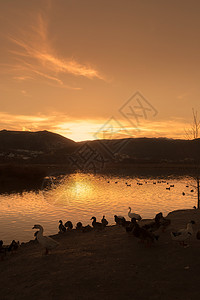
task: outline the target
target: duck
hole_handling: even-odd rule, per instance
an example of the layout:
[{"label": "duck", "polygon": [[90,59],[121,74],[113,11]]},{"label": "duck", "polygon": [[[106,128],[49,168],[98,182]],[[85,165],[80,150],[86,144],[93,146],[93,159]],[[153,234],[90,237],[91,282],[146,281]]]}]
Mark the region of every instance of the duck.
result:
[{"label": "duck", "polygon": [[155,217],[155,223],[156,223],[158,228],[161,227],[162,227],[162,231],[164,232],[167,227],[171,224],[171,220],[164,217],[163,216],[162,212],[158,213]]},{"label": "duck", "polygon": [[185,192],[182,192],[183,197],[185,194]]},{"label": "duck", "polygon": [[93,230],[93,226],[92,228],[89,224],[87,225],[82,227],[82,232],[85,233],[90,231]]},{"label": "duck", "polygon": [[128,222],[129,222],[129,224],[127,223],[126,222],[127,226],[125,226],[126,230],[127,233],[131,233],[135,225],[135,219],[133,218],[132,217],[131,222],[129,221],[125,221]]},{"label": "duck", "polygon": [[68,230],[72,230],[73,229],[73,225],[71,221],[67,221],[65,224],[65,226],[67,229]]},{"label": "duck", "polygon": [[42,247],[45,248],[45,253],[46,255],[50,252],[48,251],[51,250],[55,248],[59,245],[59,243],[53,239],[47,236],[43,236],[43,234],[44,230],[42,226],[38,224],[37,224],[35,225],[34,225],[32,229],[39,229],[39,230],[36,236],[37,238],[37,240]]},{"label": "duck", "polygon": [[170,190],[170,187],[166,187],[166,190]]},{"label": "duck", "polygon": [[96,221],[96,217],[93,216],[91,219],[92,221],[93,219],[92,224],[93,228],[96,229],[100,229],[100,230],[104,228],[102,227],[104,227],[102,223]]},{"label": "duck", "polygon": [[187,240],[192,236],[194,232],[193,230],[193,226],[195,223],[195,221],[191,220],[193,221],[191,221],[187,224],[186,228],[178,230],[179,231],[169,233],[171,234],[172,241],[173,240],[178,241],[180,245],[185,246],[186,246],[188,245],[184,242]]},{"label": "duck", "polygon": [[14,240],[13,240],[10,245],[9,245],[7,250],[10,252],[15,251],[19,248],[20,244],[19,241],[17,242]]},{"label": "duck", "polygon": [[132,218],[133,228],[131,232],[133,235],[135,237],[139,239],[140,239],[140,241],[144,242],[146,241],[148,245],[150,245],[156,240],[158,240],[159,236],[149,231],[142,227],[141,228],[135,218]]},{"label": "duck", "polygon": [[83,228],[81,221],[80,223],[79,221],[76,225],[76,229],[79,230]]},{"label": "duck", "polygon": [[0,259],[1,261],[5,259],[4,258],[6,255],[6,249],[3,245],[3,241],[1,239],[0,241]]},{"label": "duck", "polygon": [[59,227],[59,233],[65,233],[66,232],[66,228],[63,224],[62,220],[59,220],[59,224],[60,222]]},{"label": "duck", "polygon": [[129,210],[128,215],[130,219],[134,218],[139,221],[142,219],[140,215],[135,213],[132,213],[131,211],[131,207],[129,207]]},{"label": "duck", "polygon": [[108,221],[104,218],[106,217],[104,215],[101,221],[101,222],[105,228],[108,224]]},{"label": "duck", "polygon": [[117,216],[118,215],[114,215],[114,219],[117,225],[121,225],[126,221],[124,217],[119,215]]}]

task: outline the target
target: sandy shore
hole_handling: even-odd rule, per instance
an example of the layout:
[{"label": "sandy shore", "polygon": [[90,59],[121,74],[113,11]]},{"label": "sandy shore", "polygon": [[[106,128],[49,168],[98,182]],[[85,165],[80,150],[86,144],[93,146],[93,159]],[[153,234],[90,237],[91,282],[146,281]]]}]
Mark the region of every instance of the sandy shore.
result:
[{"label": "sandy shore", "polygon": [[199,279],[200,275],[200,240],[192,237],[187,248],[183,248],[177,243],[171,240],[170,233],[172,229],[184,228],[189,220],[196,221],[196,230],[200,229],[200,210],[181,210],[172,212],[168,216],[172,221],[170,227],[161,235],[159,240],[151,247],[146,247],[133,237],[128,235],[122,227],[112,225],[101,232],[94,232],[82,233],[74,230],[65,234],[59,234],[52,237],[61,244],[48,256],[41,255],[43,251],[35,240],[22,245],[18,251],[7,256],[0,264],[0,300],[13,299],[39,299],[43,300],[50,299],[65,299],[69,300],[94,299],[153,299],[188,300],[199,299],[200,291]]}]

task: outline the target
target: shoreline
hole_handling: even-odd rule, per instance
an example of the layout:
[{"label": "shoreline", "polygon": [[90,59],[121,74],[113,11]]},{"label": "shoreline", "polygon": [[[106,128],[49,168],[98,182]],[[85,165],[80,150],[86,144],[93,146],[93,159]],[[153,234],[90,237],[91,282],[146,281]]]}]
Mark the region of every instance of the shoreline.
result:
[{"label": "shoreline", "polygon": [[63,234],[58,234],[51,236],[61,244],[47,256],[42,255],[43,251],[37,242],[31,241],[22,245],[16,253],[12,253],[5,260],[0,262],[2,268],[0,269],[1,299],[5,300],[16,299],[49,299],[66,299],[70,300],[89,299],[132,299],[134,294],[134,299],[176,299],[181,300],[198,299],[200,288],[198,283],[200,260],[200,241],[196,239],[195,234],[191,239],[189,248],[183,248],[176,242],[171,240],[170,231],[176,229],[185,228],[187,223],[193,219],[196,223],[196,230],[200,229],[200,209],[187,209],[170,212],[166,217],[171,219],[171,224],[166,232],[162,233],[159,240],[150,247],[146,247],[135,238],[127,234],[123,227],[113,225],[100,232],[93,231],[85,233],[74,231]]}]

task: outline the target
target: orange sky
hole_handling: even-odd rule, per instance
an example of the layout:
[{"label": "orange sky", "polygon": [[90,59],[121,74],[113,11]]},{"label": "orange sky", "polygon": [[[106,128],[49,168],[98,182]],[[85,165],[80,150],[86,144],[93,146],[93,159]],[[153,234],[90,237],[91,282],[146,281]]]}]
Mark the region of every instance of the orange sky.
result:
[{"label": "orange sky", "polygon": [[[108,1],[80,0],[73,1],[55,0],[12,0],[10,1],[0,1],[0,25],[1,29],[0,40],[0,128],[16,130],[48,130],[56,132],[78,141],[83,139],[147,136],[161,136],[185,138],[185,130],[192,119],[192,108],[199,110],[200,46],[200,1],[172,0],[167,1],[153,0],[130,0],[124,1],[112,0]],[[135,98],[127,102],[138,90],[145,99],[143,103],[147,109],[145,113],[137,106],[141,103]],[[120,108],[125,107],[125,112]]]}]

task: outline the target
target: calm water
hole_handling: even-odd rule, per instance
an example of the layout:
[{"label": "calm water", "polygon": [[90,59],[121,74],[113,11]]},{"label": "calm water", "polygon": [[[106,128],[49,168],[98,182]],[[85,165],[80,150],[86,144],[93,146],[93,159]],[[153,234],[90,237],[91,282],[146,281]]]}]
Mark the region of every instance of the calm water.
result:
[{"label": "calm water", "polygon": [[[196,184],[194,180],[189,177],[161,179],[143,179],[127,177],[107,176],[78,173],[65,176],[58,180],[55,178],[46,180],[43,185],[43,191],[35,192],[26,192],[19,194],[6,194],[0,195],[0,237],[5,243],[9,243],[13,239],[24,241],[28,241],[33,238],[33,233],[32,228],[34,224],[40,224],[44,226],[46,235],[58,233],[58,221],[61,219],[65,222],[70,219],[75,225],[80,220],[84,225],[91,224],[90,218],[95,215],[99,221],[104,214],[110,223],[114,225],[113,218],[114,213],[126,216],[127,218],[128,206],[132,206],[132,211],[139,213],[144,218],[153,218],[155,214],[161,211],[166,215],[169,212],[176,209],[191,208],[196,204],[196,190],[191,186]],[[165,189],[171,184],[175,185],[169,190]],[[166,182],[157,183],[160,180],[166,180]],[[194,193],[190,193],[191,189],[194,189]],[[126,182],[132,185],[127,187]],[[138,181],[143,185],[137,185]],[[181,194],[185,191],[185,197]],[[189,185],[188,189],[185,185]]]}]

